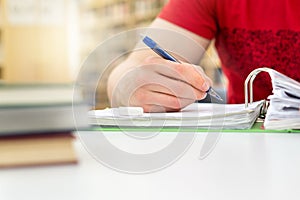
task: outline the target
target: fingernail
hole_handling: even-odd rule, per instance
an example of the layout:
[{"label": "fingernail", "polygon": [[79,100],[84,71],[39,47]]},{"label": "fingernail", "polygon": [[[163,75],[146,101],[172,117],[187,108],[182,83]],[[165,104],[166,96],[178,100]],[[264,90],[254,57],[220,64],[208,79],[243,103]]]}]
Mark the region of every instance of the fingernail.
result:
[{"label": "fingernail", "polygon": [[202,93],[198,95],[197,94],[197,99],[200,100],[205,99],[207,95],[207,93],[203,92],[205,93]]}]

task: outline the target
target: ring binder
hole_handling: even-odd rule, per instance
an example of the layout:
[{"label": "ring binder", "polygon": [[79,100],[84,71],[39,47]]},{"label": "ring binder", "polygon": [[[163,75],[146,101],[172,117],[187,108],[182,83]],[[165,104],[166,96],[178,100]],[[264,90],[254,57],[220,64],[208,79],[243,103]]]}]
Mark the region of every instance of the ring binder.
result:
[{"label": "ring binder", "polygon": [[[258,68],[252,71],[247,77],[244,83],[244,87],[245,103],[245,108],[247,108],[249,103],[253,103],[253,82],[257,75],[261,72],[266,72],[270,73],[272,70],[272,69],[265,67],[261,68]],[[248,86],[249,88],[249,93],[248,90]],[[249,99],[249,95],[250,97],[250,102]]]},{"label": "ring binder", "polygon": [[[300,129],[300,98],[299,94],[300,88],[300,83],[281,73],[273,69],[265,67],[254,69],[249,75],[248,75],[244,83],[245,104],[245,108],[248,108],[249,103],[253,103],[253,82],[257,75],[261,72],[267,72],[271,78],[273,90],[273,94],[268,97],[264,102],[260,110],[259,118],[264,119],[264,129]],[[287,108],[293,108],[291,109],[285,109]]]}]

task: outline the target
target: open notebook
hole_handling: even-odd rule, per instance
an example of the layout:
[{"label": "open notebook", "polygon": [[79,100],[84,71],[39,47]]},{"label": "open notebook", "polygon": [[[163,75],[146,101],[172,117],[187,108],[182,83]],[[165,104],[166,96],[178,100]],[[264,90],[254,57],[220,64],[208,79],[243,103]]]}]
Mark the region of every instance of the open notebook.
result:
[{"label": "open notebook", "polygon": [[264,101],[260,101],[258,102],[252,102],[246,109],[244,104],[227,104],[195,103],[188,106],[179,112],[159,113],[144,113],[137,116],[123,115],[119,113],[119,108],[110,108],[102,110],[93,110],[89,112],[89,121],[91,125],[129,127],[179,127],[205,128],[206,129],[247,129],[251,128],[260,113],[260,109]]}]

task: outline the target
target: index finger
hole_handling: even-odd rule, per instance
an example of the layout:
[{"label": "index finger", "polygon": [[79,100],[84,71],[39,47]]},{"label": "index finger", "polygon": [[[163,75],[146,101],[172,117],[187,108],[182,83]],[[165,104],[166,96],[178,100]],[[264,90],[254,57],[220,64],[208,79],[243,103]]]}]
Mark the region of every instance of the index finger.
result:
[{"label": "index finger", "polygon": [[182,62],[183,63],[178,63],[171,61],[166,60],[156,57],[158,58],[152,58],[147,62],[152,62],[156,72],[160,74],[176,80],[179,80],[186,83],[199,90],[204,92],[208,90],[211,83],[211,81],[206,75],[201,68],[194,65]]}]

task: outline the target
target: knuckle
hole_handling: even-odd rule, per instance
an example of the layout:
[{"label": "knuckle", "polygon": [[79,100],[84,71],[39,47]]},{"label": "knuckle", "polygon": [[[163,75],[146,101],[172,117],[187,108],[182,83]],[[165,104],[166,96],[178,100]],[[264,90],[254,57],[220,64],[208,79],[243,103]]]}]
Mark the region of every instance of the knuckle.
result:
[{"label": "knuckle", "polygon": [[174,70],[177,74],[177,77],[178,75],[181,80],[183,78],[185,73],[187,69],[186,67],[181,64],[174,64],[173,68]]}]

